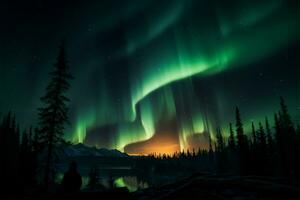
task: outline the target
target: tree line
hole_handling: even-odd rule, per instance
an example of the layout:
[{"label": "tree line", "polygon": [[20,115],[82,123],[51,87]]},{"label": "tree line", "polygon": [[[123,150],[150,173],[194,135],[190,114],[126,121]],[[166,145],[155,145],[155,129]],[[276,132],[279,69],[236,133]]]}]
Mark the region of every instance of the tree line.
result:
[{"label": "tree line", "polygon": [[196,171],[205,171],[216,172],[222,174],[252,175],[263,176],[283,177],[294,178],[300,178],[300,128],[293,123],[283,98],[281,96],[280,101],[280,110],[274,114],[274,124],[272,127],[267,116],[264,121],[256,124],[253,121],[251,125],[252,129],[250,134],[245,133],[241,116],[238,106],[235,111],[235,124],[229,123],[229,132],[226,138],[219,127],[217,128],[215,139],[209,138],[209,149],[188,150],[174,153],[173,155],[161,154],[142,157],[137,162],[137,168],[147,169],[150,166],[155,168],[159,172],[181,171],[186,169]]}]

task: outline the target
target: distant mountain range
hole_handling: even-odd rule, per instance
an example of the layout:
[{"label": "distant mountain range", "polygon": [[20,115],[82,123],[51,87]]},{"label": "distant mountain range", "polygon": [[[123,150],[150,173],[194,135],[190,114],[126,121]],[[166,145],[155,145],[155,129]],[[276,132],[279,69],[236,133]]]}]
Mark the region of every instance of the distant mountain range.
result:
[{"label": "distant mountain range", "polygon": [[98,148],[94,147],[90,147],[85,145],[81,143],[73,145],[74,144],[63,144],[55,147],[54,150],[55,157],[60,160],[75,157],[111,157],[109,158],[116,157],[128,157],[130,156],[125,153],[123,153],[115,149]]}]

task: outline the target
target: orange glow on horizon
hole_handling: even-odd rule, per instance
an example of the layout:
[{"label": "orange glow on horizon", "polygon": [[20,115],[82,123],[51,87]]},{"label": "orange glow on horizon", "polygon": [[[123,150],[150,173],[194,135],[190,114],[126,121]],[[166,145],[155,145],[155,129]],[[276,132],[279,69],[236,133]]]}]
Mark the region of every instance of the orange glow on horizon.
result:
[{"label": "orange glow on horizon", "polygon": [[139,156],[144,156],[153,155],[157,156],[165,154],[166,155],[171,155],[171,157],[174,153],[176,154],[182,152],[182,150],[186,152],[189,151],[191,154],[194,150],[194,152],[198,152],[199,149],[203,150],[204,149],[208,150],[209,148],[209,134],[206,132],[191,135],[191,136],[187,138],[187,141],[188,145],[183,149],[180,148],[180,144],[179,139],[178,137],[173,137],[175,136],[169,133],[171,132],[162,132],[164,133],[154,135],[153,137],[148,140],[140,142],[130,144],[125,147],[124,150],[128,155]]},{"label": "orange glow on horizon", "polygon": [[136,155],[141,156],[146,155],[144,156],[151,155],[157,155],[161,154],[172,155],[176,152],[180,152],[180,147],[179,142],[177,138],[171,135],[164,135],[159,137],[155,137],[155,136],[150,139],[146,141],[141,142],[128,145],[125,150],[125,152],[129,155]]}]

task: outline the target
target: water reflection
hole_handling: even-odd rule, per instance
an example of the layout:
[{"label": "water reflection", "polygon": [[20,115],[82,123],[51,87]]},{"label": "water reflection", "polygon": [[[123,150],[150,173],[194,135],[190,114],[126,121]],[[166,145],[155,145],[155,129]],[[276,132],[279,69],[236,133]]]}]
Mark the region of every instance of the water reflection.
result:
[{"label": "water reflection", "polygon": [[[124,176],[115,176],[113,177],[109,174],[105,173],[100,175],[98,182],[99,189],[105,189],[103,188],[109,189],[115,187],[119,188],[122,187],[126,187],[131,193],[140,189],[144,189],[149,187],[149,183],[147,181],[139,179],[137,176],[133,175],[128,175],[128,173],[125,173]],[[89,176],[87,174],[83,174],[82,177],[82,185],[81,189],[88,189],[89,180]],[[56,181],[57,183],[61,183],[64,173],[60,172],[61,173],[58,173],[56,177]]]},{"label": "water reflection", "polygon": [[114,182],[116,187],[125,187],[131,192],[135,191],[139,189],[144,189],[149,187],[149,184],[147,182],[139,180],[136,176],[124,176],[126,177],[121,177],[115,180]]}]

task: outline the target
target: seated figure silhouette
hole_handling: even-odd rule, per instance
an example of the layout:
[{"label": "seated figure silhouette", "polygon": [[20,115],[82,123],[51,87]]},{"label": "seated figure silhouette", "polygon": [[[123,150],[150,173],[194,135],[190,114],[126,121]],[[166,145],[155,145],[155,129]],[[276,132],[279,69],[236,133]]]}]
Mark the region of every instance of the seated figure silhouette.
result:
[{"label": "seated figure silhouette", "polygon": [[63,192],[71,193],[80,191],[80,190],[82,183],[82,179],[80,175],[77,171],[77,165],[75,161],[71,162],[68,170],[64,175],[62,182],[62,188]]}]

